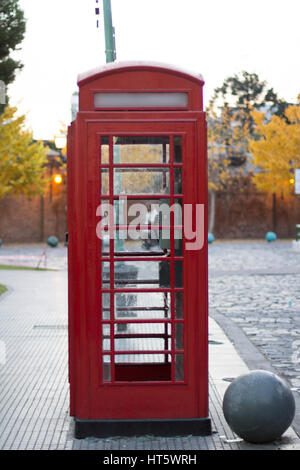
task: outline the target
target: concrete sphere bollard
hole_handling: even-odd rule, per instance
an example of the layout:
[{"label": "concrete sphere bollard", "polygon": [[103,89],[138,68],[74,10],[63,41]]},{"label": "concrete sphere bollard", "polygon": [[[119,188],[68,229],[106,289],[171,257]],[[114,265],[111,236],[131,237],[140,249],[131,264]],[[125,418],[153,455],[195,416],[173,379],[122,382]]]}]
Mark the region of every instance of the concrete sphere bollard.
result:
[{"label": "concrete sphere bollard", "polygon": [[283,380],[279,377],[271,372],[260,370],[256,370],[240,376],[230,384],[225,393],[223,400],[223,412],[226,420],[233,432],[246,441],[252,443],[264,443],[271,442],[278,438],[285,432],[292,422],[295,414],[295,400],[293,395]]},{"label": "concrete sphere bollard", "polygon": [[265,237],[266,241],[271,242],[275,241],[277,238],[276,234],[273,232],[267,232],[267,233]]},{"label": "concrete sphere bollard", "polygon": [[212,233],[208,233],[208,243],[213,243],[215,239],[214,235]]},{"label": "concrete sphere bollard", "polygon": [[56,247],[58,244],[58,238],[54,236],[50,236],[47,240],[47,242],[48,246],[52,247]]}]

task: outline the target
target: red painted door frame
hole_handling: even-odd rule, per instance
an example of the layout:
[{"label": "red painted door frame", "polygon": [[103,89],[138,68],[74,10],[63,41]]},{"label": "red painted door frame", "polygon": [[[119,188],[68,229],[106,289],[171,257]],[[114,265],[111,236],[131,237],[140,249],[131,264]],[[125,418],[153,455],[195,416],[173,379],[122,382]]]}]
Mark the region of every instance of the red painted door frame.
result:
[{"label": "red painted door frame", "polygon": [[101,291],[100,267],[101,243],[96,234],[97,219],[96,212],[100,194],[99,135],[162,135],[166,136],[179,135],[183,136],[183,204],[202,204],[206,207],[205,163],[197,150],[200,141],[200,149],[205,147],[205,126],[203,113],[198,113],[188,119],[181,118],[175,121],[158,120],[155,113],[156,120],[150,117],[131,121],[98,122],[94,120],[81,120],[81,128],[87,128],[86,140],[82,143],[80,154],[87,156],[78,163],[80,167],[75,184],[77,191],[77,199],[76,210],[82,232],[84,249],[79,250],[80,264],[83,268],[76,276],[80,291],[85,294],[84,316],[80,307],[77,311],[77,330],[75,334],[76,350],[80,352],[80,366],[76,376],[81,378],[77,393],[76,416],[80,418],[107,419],[122,419],[204,417],[208,415],[207,392],[207,251],[206,242],[200,251],[186,251],[184,258],[184,329],[186,377],[184,383],[150,382],[126,382],[110,384],[101,384],[100,361],[101,342],[100,337],[100,317]]}]

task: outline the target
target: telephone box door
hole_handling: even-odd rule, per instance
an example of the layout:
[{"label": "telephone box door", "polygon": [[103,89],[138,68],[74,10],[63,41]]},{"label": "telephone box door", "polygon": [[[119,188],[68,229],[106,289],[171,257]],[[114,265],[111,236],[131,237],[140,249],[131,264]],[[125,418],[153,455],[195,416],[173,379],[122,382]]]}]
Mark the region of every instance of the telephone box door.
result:
[{"label": "telephone box door", "polygon": [[206,230],[206,162],[201,157],[201,149],[205,151],[205,126],[203,113],[198,113],[198,118],[191,121],[171,122],[91,122],[87,124],[86,158],[88,191],[87,200],[87,217],[88,231],[86,247],[87,279],[87,305],[86,316],[87,346],[86,365],[89,372],[89,415],[81,418],[104,419],[169,419],[206,417],[208,413],[207,393],[207,246],[204,237]]}]

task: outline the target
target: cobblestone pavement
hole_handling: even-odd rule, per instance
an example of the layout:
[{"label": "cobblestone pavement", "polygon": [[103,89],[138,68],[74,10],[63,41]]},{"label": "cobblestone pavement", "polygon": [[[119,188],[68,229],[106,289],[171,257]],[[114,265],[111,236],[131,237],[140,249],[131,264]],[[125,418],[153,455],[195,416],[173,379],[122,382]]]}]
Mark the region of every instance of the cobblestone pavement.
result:
[{"label": "cobblestone pavement", "polygon": [[228,317],[236,323],[271,363],[281,376],[288,380],[293,390],[300,394],[300,253],[292,250],[292,241],[278,241],[272,243],[262,242],[219,242],[209,246],[209,289],[210,309]]}]

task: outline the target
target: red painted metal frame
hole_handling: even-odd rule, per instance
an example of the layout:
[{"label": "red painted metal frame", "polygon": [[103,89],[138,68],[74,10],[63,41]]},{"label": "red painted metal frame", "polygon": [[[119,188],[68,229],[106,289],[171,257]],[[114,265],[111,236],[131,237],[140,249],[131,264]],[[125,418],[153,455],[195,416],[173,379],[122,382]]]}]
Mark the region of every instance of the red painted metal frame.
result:
[{"label": "red painted metal frame", "polygon": [[[208,306],[207,283],[207,241],[204,235],[204,247],[198,251],[185,251],[182,257],[170,256],[170,262],[173,266],[175,261],[184,261],[183,288],[174,288],[174,269],[171,269],[171,288],[116,288],[114,282],[113,261],[150,261],[148,257],[114,256],[114,240],[110,240],[110,255],[102,260],[111,263],[109,289],[101,289],[101,241],[96,237],[96,226],[99,220],[96,216],[96,209],[101,200],[113,201],[118,197],[111,192],[108,196],[100,195],[100,168],[149,167],[169,168],[182,166],[174,163],[146,165],[113,164],[112,137],[121,135],[166,136],[183,136],[183,195],[174,194],[174,175],[170,171],[170,195],[128,195],[128,199],[170,199],[170,205],[177,199],[183,199],[184,203],[205,205],[205,219],[204,234],[207,233],[207,213],[206,123],[202,107],[202,83],[184,74],[152,67],[135,67],[94,76],[84,80],[80,85],[80,111],[69,130],[68,141],[68,209],[69,253],[69,355],[70,415],[83,419],[118,419],[203,418],[208,417]],[[114,351],[115,323],[158,323],[171,325],[172,348],[150,352],[173,356],[184,351],[185,381],[174,382],[174,360],[172,364],[171,380],[145,381],[115,381],[113,367],[111,383],[101,382],[101,312],[102,292],[110,295],[111,316],[104,323],[110,325],[112,354],[135,354],[135,351]],[[165,110],[95,111],[91,105],[93,91],[113,91],[151,90],[160,91],[189,91],[189,110]],[[158,292],[168,292],[171,296],[171,318],[147,320],[129,318],[125,320],[113,318],[115,295],[119,292],[145,293]],[[110,164],[100,165],[100,136],[110,136]],[[174,293],[184,291],[184,320],[174,320]],[[184,323],[184,350],[175,350],[174,323]],[[174,253],[174,217],[171,211],[171,253]],[[110,175],[110,188],[113,189],[113,171]],[[161,260],[161,256],[154,256],[152,262]],[[170,159],[174,156],[171,142]]]}]

